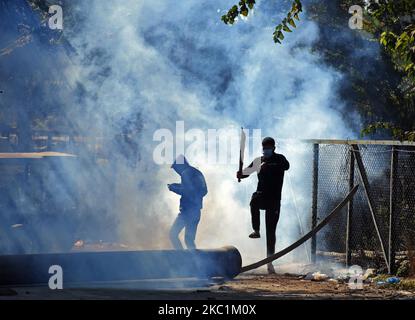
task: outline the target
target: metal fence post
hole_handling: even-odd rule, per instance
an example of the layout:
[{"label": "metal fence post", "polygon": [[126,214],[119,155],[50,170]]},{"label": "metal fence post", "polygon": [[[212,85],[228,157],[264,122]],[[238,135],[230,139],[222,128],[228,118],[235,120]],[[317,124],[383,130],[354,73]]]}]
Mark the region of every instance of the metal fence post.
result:
[{"label": "metal fence post", "polygon": [[[351,247],[351,243],[353,212],[353,198],[349,201],[348,206],[347,216],[346,243],[346,265],[349,266],[351,265],[352,254]],[[355,162],[355,159],[354,152],[351,147],[350,149],[349,168],[349,191],[353,189],[354,185]]]},{"label": "metal fence post", "polygon": [[358,170],[360,177],[366,196],[367,201],[372,218],[376,233],[381,247],[383,258],[389,271],[389,263],[388,254],[386,250],[386,244],[380,230],[377,216],[371,191],[367,174],[363,161],[359,146],[356,144],[352,144],[352,147],[355,154],[355,158]]},{"label": "metal fence post", "polygon": [[390,201],[389,224],[389,241],[388,246],[389,246],[388,250],[389,256],[388,255],[389,265],[388,272],[391,274],[395,273],[396,270],[395,259],[396,243],[395,239],[396,235],[396,199],[395,180],[397,168],[398,158],[398,153],[395,146],[392,146],[391,158],[390,179]]},{"label": "metal fence post", "polygon": [[[317,225],[317,218],[318,198],[318,178],[319,172],[318,174],[319,168],[319,144],[314,144],[313,151],[313,177],[312,200],[312,231]],[[316,254],[317,248],[316,235],[313,235],[311,242],[311,255],[313,264],[316,260]]]}]

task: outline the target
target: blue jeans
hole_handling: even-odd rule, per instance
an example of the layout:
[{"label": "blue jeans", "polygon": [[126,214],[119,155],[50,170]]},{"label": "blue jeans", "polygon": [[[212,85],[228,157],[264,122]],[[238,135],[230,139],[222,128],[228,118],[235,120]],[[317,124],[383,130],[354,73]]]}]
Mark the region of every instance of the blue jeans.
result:
[{"label": "blue jeans", "polygon": [[183,246],[179,238],[179,235],[184,228],[185,230],[185,243],[188,249],[196,249],[195,240],[197,229],[200,219],[200,209],[198,210],[191,210],[191,212],[184,212],[186,213],[181,212],[177,217],[170,230],[170,240],[172,244],[176,250],[184,250]]}]

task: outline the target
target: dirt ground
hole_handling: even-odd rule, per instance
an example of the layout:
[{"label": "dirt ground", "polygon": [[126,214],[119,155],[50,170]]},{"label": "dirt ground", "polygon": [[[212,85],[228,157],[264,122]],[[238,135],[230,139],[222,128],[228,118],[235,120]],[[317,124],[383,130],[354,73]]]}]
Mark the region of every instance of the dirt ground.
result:
[{"label": "dirt ground", "polygon": [[45,287],[32,287],[0,288],[0,299],[24,299],[70,299],[93,299],[97,300],[108,299],[184,300],[195,300],[272,299],[284,300],[297,299],[331,299],[415,299],[415,292],[402,291],[385,288],[380,288],[375,284],[365,284],[363,290],[350,290],[347,284],[328,281],[318,282],[300,279],[298,275],[281,274],[273,275],[249,274],[239,276],[232,281],[217,284],[191,279],[179,282],[175,281],[132,281],[102,285],[96,285],[92,288],[67,288],[63,290],[53,291]]},{"label": "dirt ground", "polygon": [[354,290],[350,289],[347,283],[341,283],[329,281],[323,281],[319,282],[301,279],[296,275],[247,275],[238,277],[235,281],[218,287],[217,291],[227,291],[232,294],[261,299],[415,299],[415,293],[384,288],[380,288],[375,284],[364,284],[363,290]]}]

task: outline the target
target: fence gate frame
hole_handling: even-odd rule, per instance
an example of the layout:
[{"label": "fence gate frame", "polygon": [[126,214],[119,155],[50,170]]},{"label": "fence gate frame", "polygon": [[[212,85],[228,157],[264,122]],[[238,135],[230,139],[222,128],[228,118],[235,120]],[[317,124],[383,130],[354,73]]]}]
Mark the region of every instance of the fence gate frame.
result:
[{"label": "fence gate frame", "polygon": [[[349,169],[348,185],[349,191],[353,189],[355,177],[355,170],[356,164],[359,178],[364,190],[366,200],[382,253],[383,258],[388,270],[389,275],[396,272],[395,256],[396,252],[396,223],[397,216],[396,207],[395,178],[397,173],[398,155],[398,147],[415,147],[415,142],[386,140],[345,140],[323,139],[314,139],[312,140],[302,140],[313,146],[312,194],[311,217],[311,227],[313,228],[317,225],[318,215],[318,192],[319,186],[318,182],[319,172],[320,145],[342,145],[349,146]],[[391,146],[391,152],[389,186],[389,210],[388,233],[388,242],[386,243],[380,231],[375,208],[373,204],[373,197],[371,192],[371,188],[359,147],[361,145],[376,145]],[[349,203],[347,209],[346,236],[346,265],[350,266],[352,257],[351,246],[351,242],[353,214],[353,198]],[[311,251],[312,261],[316,262],[317,244],[317,235],[313,235],[311,242]]]}]

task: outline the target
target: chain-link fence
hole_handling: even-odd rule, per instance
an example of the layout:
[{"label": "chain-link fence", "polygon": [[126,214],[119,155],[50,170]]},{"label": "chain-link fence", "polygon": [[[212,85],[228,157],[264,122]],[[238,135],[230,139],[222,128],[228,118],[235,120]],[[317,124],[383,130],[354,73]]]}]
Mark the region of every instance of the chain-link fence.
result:
[{"label": "chain-link fence", "polygon": [[368,141],[332,141],[316,140],[311,142],[314,151],[313,172],[313,205],[311,221],[315,225],[329,214],[354,185],[359,184],[359,189],[353,200],[329,225],[316,235],[315,242],[314,254],[323,255],[330,253],[341,253],[346,263],[387,269],[392,272],[396,270],[396,259],[402,259],[412,254],[415,247],[415,144],[407,144],[394,142]]}]

